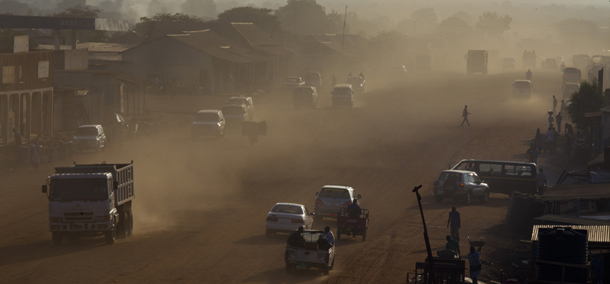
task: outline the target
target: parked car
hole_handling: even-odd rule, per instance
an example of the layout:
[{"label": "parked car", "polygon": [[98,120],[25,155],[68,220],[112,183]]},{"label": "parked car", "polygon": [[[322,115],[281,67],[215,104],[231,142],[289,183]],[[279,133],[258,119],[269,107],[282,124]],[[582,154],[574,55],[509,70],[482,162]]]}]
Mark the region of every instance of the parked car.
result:
[{"label": "parked car", "polygon": [[353,107],[353,92],[352,85],[350,84],[337,84],[331,93],[332,95],[332,105],[333,107],[344,106]]},{"label": "parked car", "polygon": [[563,79],[563,84],[572,83],[579,84],[581,80],[581,71],[578,69],[574,67],[567,67],[563,69],[563,74],[562,81]]},{"label": "parked car", "polygon": [[442,202],[443,199],[448,198],[463,200],[467,204],[471,203],[472,198],[476,198],[486,203],[489,199],[489,186],[481,180],[475,172],[458,170],[446,170],[441,172],[437,179],[435,180],[433,189],[434,197],[437,202]]},{"label": "parked car", "polygon": [[322,77],[320,73],[316,71],[309,71],[311,72],[307,72],[304,77],[305,83],[305,85],[314,86],[318,88],[321,88],[322,84]]},{"label": "parked car", "polygon": [[313,225],[313,218],[314,212],[310,213],[304,205],[292,203],[276,203],[269,212],[267,216],[265,225],[266,227],[266,236],[270,236],[277,232],[291,232],[297,229],[301,226],[305,229],[311,229]]},{"label": "parked car", "polygon": [[314,108],[317,106],[318,98],[319,96],[317,92],[317,88],[313,86],[302,86],[294,89],[293,94],[293,103],[295,108],[304,107],[309,107]]},{"label": "parked car", "polygon": [[574,92],[578,92],[580,88],[580,84],[571,83],[567,83],[563,86],[562,95],[562,99],[564,99],[569,100]]},{"label": "parked car", "polygon": [[201,136],[206,136],[210,135],[219,138],[223,137],[225,132],[225,119],[221,110],[200,110],[196,115],[192,124],[191,125],[191,137],[195,139]]},{"label": "parked car", "polygon": [[536,185],[536,177],[538,172],[538,168],[536,164],[532,163],[508,161],[480,160],[472,159],[463,159],[451,169],[458,170],[473,171],[489,185],[491,192],[503,193],[511,196],[514,191],[529,194],[534,194],[537,192]]},{"label": "parked car", "polygon": [[322,270],[325,275],[328,275],[330,270],[334,269],[335,250],[335,246],[331,246],[327,248],[319,248],[317,242],[320,237],[325,235],[325,231],[313,230],[304,230],[301,235],[304,241],[304,243],[302,247],[287,245],[286,247],[284,256],[286,265],[286,272],[290,273],[299,268],[303,268],[307,269],[312,268],[317,268]]},{"label": "parked car", "polygon": [[359,94],[363,94],[365,91],[365,81],[362,77],[358,76],[349,76],[346,82],[347,84],[351,84],[354,91],[355,92]]},{"label": "parked car", "polygon": [[511,57],[507,57],[503,59],[503,70],[514,70],[515,68],[515,59]]},{"label": "parked car", "polygon": [[75,147],[77,151],[88,150],[105,150],[106,142],[106,136],[102,125],[84,125],[79,127],[76,132],[73,138],[74,147]]},{"label": "parked car", "polygon": [[283,87],[285,91],[292,91],[294,88],[305,85],[305,84],[304,80],[300,77],[288,77],[284,80],[283,84]]},{"label": "parked car", "polygon": [[241,127],[242,123],[249,120],[249,116],[247,108],[245,105],[224,105],[222,108],[222,112],[224,117],[226,121],[226,125],[229,127]]},{"label": "parked car", "polygon": [[356,194],[354,189],[348,186],[334,185],[326,185],[318,192],[316,192],[316,197],[314,209],[314,216],[315,222],[321,222],[324,217],[329,217],[336,218],[339,213],[341,208],[346,207],[352,203],[355,198],[359,204],[359,199],[363,198],[360,194]]},{"label": "parked car", "polygon": [[251,121],[252,121],[254,117],[254,108],[253,101],[252,97],[230,97],[225,103],[225,105],[238,105],[242,104],[246,106],[248,113],[250,122]]},{"label": "parked car", "polygon": [[533,86],[530,80],[515,80],[513,84],[512,83],[513,89],[513,96],[524,97],[529,97],[531,94],[531,90]]}]

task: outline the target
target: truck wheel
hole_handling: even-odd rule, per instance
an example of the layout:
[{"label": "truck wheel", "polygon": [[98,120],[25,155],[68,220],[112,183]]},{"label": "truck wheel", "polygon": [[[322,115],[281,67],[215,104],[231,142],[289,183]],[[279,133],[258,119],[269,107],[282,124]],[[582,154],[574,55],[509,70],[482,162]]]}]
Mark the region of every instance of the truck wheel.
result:
[{"label": "truck wheel", "polygon": [[489,201],[489,191],[485,191],[485,192],[481,200],[484,204],[485,203]]},{"label": "truck wheel", "polygon": [[127,211],[127,230],[126,234],[128,237],[132,235],[133,233],[133,215],[132,211]]},{"label": "truck wheel", "polygon": [[334,269],[334,257],[333,260],[329,269],[332,270]]},{"label": "truck wheel", "polygon": [[57,245],[61,245],[63,242],[64,237],[63,234],[59,233],[53,232],[52,235],[53,244],[59,246]]},{"label": "truck wheel", "polygon": [[106,244],[114,244],[116,239],[116,229],[111,229],[105,232],[105,238]]},{"label": "truck wheel", "polygon": [[366,231],[365,229],[362,233],[362,241],[366,241]]},{"label": "truck wheel", "polygon": [[128,218],[126,212],[123,213],[119,213],[119,220],[116,225],[116,236],[119,238],[125,238],[127,233],[127,226]]}]

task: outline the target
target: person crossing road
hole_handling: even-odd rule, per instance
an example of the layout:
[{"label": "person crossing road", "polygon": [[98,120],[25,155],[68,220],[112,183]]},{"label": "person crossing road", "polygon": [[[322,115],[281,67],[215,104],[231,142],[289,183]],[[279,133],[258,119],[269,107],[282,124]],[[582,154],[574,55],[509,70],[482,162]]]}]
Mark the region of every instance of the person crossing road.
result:
[{"label": "person crossing road", "polygon": [[462,118],[463,116],[463,121],[462,121],[461,125],[462,127],[465,121],[470,128],[470,125],[468,119],[468,115],[470,115],[472,114],[468,112],[467,105],[465,105],[465,107],[463,111]]}]

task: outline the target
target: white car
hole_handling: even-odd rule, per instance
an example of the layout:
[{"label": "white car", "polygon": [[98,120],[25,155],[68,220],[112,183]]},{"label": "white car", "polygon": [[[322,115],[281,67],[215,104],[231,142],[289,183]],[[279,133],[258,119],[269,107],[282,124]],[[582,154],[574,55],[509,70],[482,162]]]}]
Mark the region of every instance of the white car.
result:
[{"label": "white car", "polygon": [[225,119],[221,110],[200,110],[196,115],[191,125],[191,137],[195,139],[201,136],[215,136],[216,138],[220,138],[224,136],[225,130]]},{"label": "white car", "polygon": [[74,147],[79,151],[92,149],[95,150],[105,149],[106,137],[102,125],[81,125],[77,130],[73,138]]},{"label": "white car", "polygon": [[312,228],[313,224],[313,211],[311,214],[304,205],[292,203],[277,203],[269,212],[266,219],[266,236],[270,236],[279,231],[286,232],[291,232],[297,230],[301,225],[305,229]]},{"label": "white car", "polygon": [[305,230],[301,235],[304,241],[303,247],[288,245],[287,244],[284,257],[286,265],[286,272],[290,273],[298,268],[303,268],[307,269],[312,268],[317,268],[322,270],[325,275],[328,275],[330,270],[334,269],[335,249],[335,245],[327,248],[319,248],[317,242],[320,237],[325,235],[325,231],[311,230]]},{"label": "white car", "polygon": [[252,121],[254,117],[254,108],[253,101],[252,97],[230,97],[225,103],[225,105],[245,105],[247,109],[249,120]]}]

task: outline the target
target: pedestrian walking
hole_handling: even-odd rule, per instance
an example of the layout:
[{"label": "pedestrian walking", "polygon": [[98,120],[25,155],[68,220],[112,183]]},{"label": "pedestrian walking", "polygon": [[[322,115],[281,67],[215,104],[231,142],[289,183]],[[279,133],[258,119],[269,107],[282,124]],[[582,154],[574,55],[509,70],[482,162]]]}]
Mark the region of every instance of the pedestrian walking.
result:
[{"label": "pedestrian walking", "polygon": [[546,187],[548,186],[547,183],[547,179],[542,168],[541,168],[539,173],[537,174],[536,179],[536,184],[537,194],[539,195],[543,195]]},{"label": "pedestrian walking", "polygon": [[562,119],[561,112],[560,112],[556,115],[555,119],[557,124],[557,132],[560,133],[561,131]]},{"label": "pedestrian walking", "polygon": [[477,280],[480,275],[482,267],[481,266],[480,253],[475,250],[474,246],[470,246],[470,253],[469,251],[468,258],[470,267],[469,272],[470,270],[470,277],[472,280],[472,284],[478,284]]},{"label": "pedestrian walking", "polygon": [[554,119],[552,115],[554,113],[550,111],[548,112],[549,116],[548,120],[549,124],[549,128],[552,128],[553,126]]},{"label": "pedestrian walking", "polygon": [[462,127],[465,121],[469,127],[470,125],[468,119],[468,115],[472,114],[468,112],[467,105],[465,105],[465,109],[464,107],[462,118],[463,116],[463,121],[462,121],[461,125]]},{"label": "pedestrian walking", "polygon": [[18,147],[22,145],[22,138],[20,133],[13,128],[12,131],[13,133],[15,146]]},{"label": "pedestrian walking", "polygon": [[566,109],[565,101],[562,99],[561,101],[560,112],[561,112],[565,113]]},{"label": "pedestrian walking", "polygon": [[554,95],[553,96],[553,113],[556,113],[556,110],[558,102]]},{"label": "pedestrian walking", "polygon": [[456,209],[456,207],[452,207],[452,210],[449,214],[448,222],[447,224],[447,228],[451,227],[449,228],[451,229],[450,233],[451,239],[457,241],[459,244],[459,230],[461,227],[461,223],[460,214]]}]

